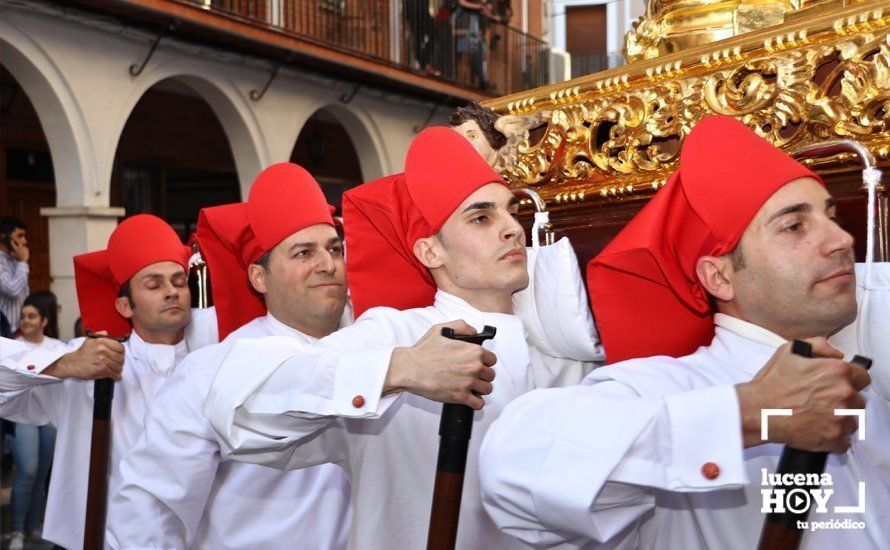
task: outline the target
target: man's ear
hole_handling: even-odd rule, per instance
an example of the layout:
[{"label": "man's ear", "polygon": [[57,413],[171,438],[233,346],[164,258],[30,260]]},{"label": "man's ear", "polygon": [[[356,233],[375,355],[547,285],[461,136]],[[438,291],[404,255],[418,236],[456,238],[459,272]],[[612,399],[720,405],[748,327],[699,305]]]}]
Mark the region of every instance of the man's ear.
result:
[{"label": "man's ear", "polygon": [[122,316],[127,319],[131,319],[134,314],[133,308],[129,298],[122,296],[115,299],[114,306],[117,312]]},{"label": "man's ear", "polygon": [[720,301],[728,302],[734,300],[734,289],[732,283],[732,271],[731,262],[727,256],[718,257],[712,256],[703,256],[696,261],[696,274],[698,279],[706,291],[715,298]]},{"label": "man's ear", "polygon": [[248,279],[255,291],[261,294],[266,294],[267,291],[265,279],[266,273],[265,269],[259,264],[249,264],[247,271]]},{"label": "man's ear", "polygon": [[440,267],[444,264],[443,257],[443,249],[439,240],[435,235],[430,237],[417,239],[414,244],[413,252],[417,259],[428,269],[435,269]]}]

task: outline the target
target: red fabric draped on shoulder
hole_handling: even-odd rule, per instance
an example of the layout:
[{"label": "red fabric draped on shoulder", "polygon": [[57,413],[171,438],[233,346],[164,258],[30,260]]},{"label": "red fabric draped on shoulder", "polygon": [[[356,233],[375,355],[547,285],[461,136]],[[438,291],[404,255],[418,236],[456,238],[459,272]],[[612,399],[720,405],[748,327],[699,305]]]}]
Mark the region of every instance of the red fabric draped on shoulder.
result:
[{"label": "red fabric draped on shoulder", "polygon": [[819,177],[731,116],[714,116],[701,120],[691,131],[683,144],[679,168],[657,194],[587,267],[587,280],[591,304],[609,363],[657,355],[683,356],[710,342],[714,334],[713,315],[710,300],[695,273],[696,261],[703,256],[720,256],[731,252],[760,208],[779,188],[796,179],[810,177],[822,181]]}]

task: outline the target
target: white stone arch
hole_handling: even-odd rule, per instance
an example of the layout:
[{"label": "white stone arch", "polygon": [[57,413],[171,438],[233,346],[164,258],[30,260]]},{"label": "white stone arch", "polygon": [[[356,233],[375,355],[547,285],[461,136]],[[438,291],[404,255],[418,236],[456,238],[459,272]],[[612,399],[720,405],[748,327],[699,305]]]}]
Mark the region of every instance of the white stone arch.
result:
[{"label": "white stone arch", "polygon": [[[269,162],[268,145],[250,101],[237,87],[220,72],[213,70],[217,65],[177,58],[169,62],[147,67],[145,72],[135,79],[134,85],[124,102],[122,111],[111,134],[115,140],[110,149],[115,155],[126,123],[145,93],[161,81],[173,79],[189,87],[206,101],[218,119],[228,140],[237,171],[242,199],[246,199],[250,184],[256,176]],[[110,182],[110,170],[107,177]]]},{"label": "white stone arch", "polygon": [[337,119],[346,130],[349,135],[358,157],[363,179],[370,181],[391,173],[391,169],[384,139],[378,126],[365,111],[350,104],[321,100],[314,103],[306,112],[305,118],[299,121],[299,128],[295,135],[294,146],[306,123],[314,114],[323,109]]},{"label": "white stone arch", "polygon": [[16,79],[33,105],[48,143],[54,170],[57,206],[107,206],[107,194],[103,195],[97,168],[94,143],[88,130],[85,116],[60,68],[39,44],[5,20],[0,18],[0,48],[3,52],[2,63]]}]

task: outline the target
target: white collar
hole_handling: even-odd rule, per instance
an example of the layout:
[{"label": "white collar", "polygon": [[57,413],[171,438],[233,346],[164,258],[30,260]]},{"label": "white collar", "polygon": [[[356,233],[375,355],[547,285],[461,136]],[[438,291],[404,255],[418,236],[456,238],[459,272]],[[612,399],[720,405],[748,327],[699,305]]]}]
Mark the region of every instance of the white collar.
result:
[{"label": "white collar", "polygon": [[714,322],[716,326],[727,330],[743,338],[769,347],[776,348],[786,343],[787,340],[776,334],[764,328],[754,324],[723,313],[717,313],[714,318]]},{"label": "white collar", "polygon": [[751,323],[725,314],[717,313],[714,318],[715,326],[715,336],[708,350],[726,363],[740,369],[749,376],[754,376],[770,359],[778,347],[788,342],[769,330]]},{"label": "white collar", "polygon": [[146,342],[133,330],[127,342],[129,350],[129,359],[146,363],[157,375],[167,377],[178,362],[188,354],[188,347],[184,338],[174,345],[162,344],[152,344]]},{"label": "white collar", "polygon": [[265,317],[268,329],[274,334],[283,336],[296,337],[305,341],[310,344],[318,341],[318,339],[304,333],[282,322],[273,316],[271,313],[267,312]]},{"label": "white collar", "polygon": [[456,319],[461,318],[471,325],[478,329],[482,329],[477,324],[487,324],[495,326],[499,324],[510,325],[517,323],[521,324],[520,318],[514,314],[510,314],[491,312],[485,312],[478,309],[471,305],[463,299],[442,290],[438,289],[436,293],[434,303],[432,307],[448,316],[452,316]]}]

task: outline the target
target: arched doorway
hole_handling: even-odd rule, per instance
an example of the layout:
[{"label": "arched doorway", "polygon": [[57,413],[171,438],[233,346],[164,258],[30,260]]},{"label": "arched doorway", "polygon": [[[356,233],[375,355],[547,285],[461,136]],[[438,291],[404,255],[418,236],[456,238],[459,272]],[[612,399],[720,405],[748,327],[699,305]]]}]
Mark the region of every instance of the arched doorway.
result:
[{"label": "arched doorway", "polygon": [[174,77],[157,83],[142,96],[126,122],[117,147],[111,181],[111,205],[125,207],[127,217],[139,213],[151,213],[166,219],[184,241],[195,231],[199,209],[205,207],[241,201],[237,172],[229,141],[217,117],[205,99],[186,84]]},{"label": "arched doorway", "polygon": [[10,215],[19,218],[27,225],[30,254],[29,290],[49,290],[51,284],[47,219],[40,214],[40,208],[54,206],[56,202],[55,176],[49,146],[36,111],[27,94],[6,67],[0,65],[0,215]]},{"label": "arched doorway", "polygon": [[364,182],[360,159],[348,128],[333,114],[326,107],[317,111],[308,119],[299,135],[291,156],[291,161],[302,166],[314,176],[321,186],[329,203],[340,211],[343,192]]}]

